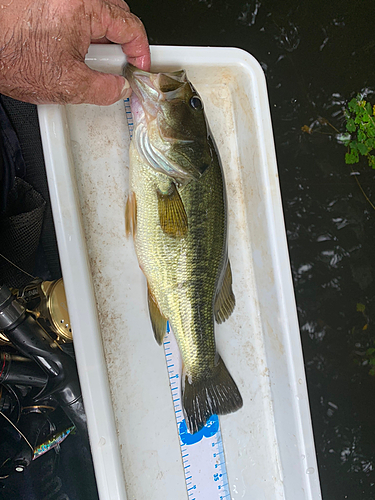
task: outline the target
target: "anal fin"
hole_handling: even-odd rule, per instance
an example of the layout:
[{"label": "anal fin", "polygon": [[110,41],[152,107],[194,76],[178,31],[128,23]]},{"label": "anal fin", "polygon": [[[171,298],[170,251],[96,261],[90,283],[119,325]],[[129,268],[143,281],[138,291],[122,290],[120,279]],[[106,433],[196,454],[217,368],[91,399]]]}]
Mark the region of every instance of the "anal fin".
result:
[{"label": "anal fin", "polygon": [[166,333],[167,320],[162,314],[155,298],[148,288],[148,302],[149,312],[155,339],[159,345],[162,345],[163,340]]},{"label": "anal fin", "polygon": [[235,305],[235,297],[232,288],[232,276],[230,264],[229,260],[228,260],[220,291],[218,293],[215,302],[214,309],[214,313],[216,322],[220,324],[230,317],[234,309]]},{"label": "anal fin", "polygon": [[186,212],[182,200],[174,183],[172,182],[166,194],[158,190],[157,190],[159,218],[161,227],[164,233],[172,237],[182,237],[186,235],[188,228],[188,222]]}]

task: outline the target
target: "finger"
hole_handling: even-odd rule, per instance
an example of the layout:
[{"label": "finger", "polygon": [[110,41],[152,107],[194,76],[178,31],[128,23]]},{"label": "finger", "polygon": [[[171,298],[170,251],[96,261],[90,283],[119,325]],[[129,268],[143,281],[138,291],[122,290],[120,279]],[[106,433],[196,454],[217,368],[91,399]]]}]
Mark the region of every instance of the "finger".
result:
[{"label": "finger", "polygon": [[101,10],[100,17],[92,16],[92,38],[97,39],[104,37],[113,42],[121,45],[130,62],[142,69],[149,70],[150,64],[150,57],[148,40],[145,29],[140,19],[129,11],[112,3],[105,3]]},{"label": "finger", "polygon": [[83,63],[77,63],[76,67],[71,74],[72,79],[79,82],[75,87],[74,97],[69,102],[73,104],[79,104],[84,103],[104,106],[112,104],[122,99],[125,99],[131,95],[131,91],[129,83],[124,77],[116,75],[104,73],[92,70]]},{"label": "finger", "polygon": [[127,61],[137,67],[149,72],[151,63],[149,47],[147,41],[147,49],[144,45],[144,40],[140,38],[135,38],[130,42],[122,45],[123,52],[127,55]]},{"label": "finger", "polygon": [[130,12],[130,9],[127,3],[123,0],[105,0],[108,2],[106,3],[111,3],[118,6],[119,7],[129,12]]},{"label": "finger", "polygon": [[111,44],[112,42],[105,38],[101,38],[99,39],[92,39],[91,42],[93,44]]},{"label": "finger", "polygon": [[[150,54],[146,54],[148,55],[136,56],[133,57],[127,56],[127,62],[141,69],[146,71],[150,71],[151,62],[150,58]],[[124,53],[127,54],[127,49],[123,49]]]}]

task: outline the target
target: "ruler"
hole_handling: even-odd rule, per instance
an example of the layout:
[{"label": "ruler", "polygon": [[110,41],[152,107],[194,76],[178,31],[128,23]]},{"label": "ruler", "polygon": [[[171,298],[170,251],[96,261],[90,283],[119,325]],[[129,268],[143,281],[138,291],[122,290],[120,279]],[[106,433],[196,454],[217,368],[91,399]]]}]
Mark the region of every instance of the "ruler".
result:
[{"label": "ruler", "polygon": [[127,97],[124,101],[125,110],[126,116],[129,132],[130,139],[132,139],[133,134],[134,124],[131,110],[130,103],[130,99],[128,98]]},{"label": "ruler", "polygon": [[[180,445],[182,462],[186,484],[187,496],[188,500],[227,500],[231,498],[226,468],[224,451],[218,415],[213,415],[202,429],[193,435],[188,432],[182,409],[181,394],[181,383],[182,361],[178,345],[168,323],[165,337],[163,343],[172,399],[173,402]],[[125,99],[124,103],[130,138],[132,138],[134,125],[129,99]]]},{"label": "ruler", "polygon": [[180,352],[174,336],[168,325],[166,335],[163,343],[172,397],[180,443],[187,493],[189,500],[225,500],[231,499],[225,462],[225,458],[218,416],[214,415],[209,419],[203,429],[193,435],[188,432],[182,409],[181,398],[181,384],[182,362]]}]

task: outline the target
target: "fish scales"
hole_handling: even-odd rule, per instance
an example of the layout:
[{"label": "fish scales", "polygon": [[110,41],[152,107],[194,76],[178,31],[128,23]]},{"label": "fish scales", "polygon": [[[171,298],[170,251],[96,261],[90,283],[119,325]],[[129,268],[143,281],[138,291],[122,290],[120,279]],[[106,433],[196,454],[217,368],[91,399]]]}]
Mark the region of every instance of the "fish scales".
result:
[{"label": "fish scales", "polygon": [[[159,221],[157,190],[160,185],[170,182],[166,175],[151,170],[146,162],[139,161],[139,155],[133,142],[130,153],[132,166],[130,180],[130,188],[135,194],[137,202],[137,230],[134,239],[140,266],[148,280],[148,285],[160,308],[170,323],[179,345],[186,368],[189,373],[202,374],[214,364],[216,350],[214,336],[213,302],[225,255],[225,230],[226,220],[224,206],[223,182],[220,165],[217,160],[205,173],[201,182],[192,182],[178,190],[187,214],[188,230],[186,238],[182,241],[175,238],[166,238]],[[218,206],[219,210],[212,210],[212,205]]]}]

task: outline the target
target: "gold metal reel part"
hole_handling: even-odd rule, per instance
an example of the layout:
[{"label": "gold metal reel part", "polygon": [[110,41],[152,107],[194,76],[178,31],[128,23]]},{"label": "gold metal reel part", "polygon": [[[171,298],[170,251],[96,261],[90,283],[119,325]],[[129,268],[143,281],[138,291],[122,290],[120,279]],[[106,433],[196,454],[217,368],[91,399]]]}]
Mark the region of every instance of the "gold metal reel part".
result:
[{"label": "gold metal reel part", "polygon": [[55,332],[61,342],[73,342],[73,337],[69,314],[63,280],[61,277],[58,281],[45,281],[41,283],[41,289],[45,295],[45,300],[42,300],[38,310],[44,318],[45,318],[49,321],[51,329]]},{"label": "gold metal reel part", "polygon": [[[13,290],[13,293],[22,300],[26,290],[28,294],[33,296],[34,298],[39,296],[40,300],[39,304],[33,309],[27,309],[34,317],[38,321],[44,320],[55,335],[58,342],[69,343],[73,342],[73,336],[67,303],[63,279],[61,278],[54,281],[46,281],[31,283],[25,287],[23,291]],[[0,331],[0,345],[4,345],[10,343],[6,335]],[[28,308],[26,302],[24,307]]]}]

